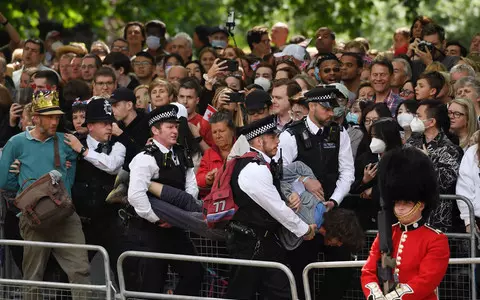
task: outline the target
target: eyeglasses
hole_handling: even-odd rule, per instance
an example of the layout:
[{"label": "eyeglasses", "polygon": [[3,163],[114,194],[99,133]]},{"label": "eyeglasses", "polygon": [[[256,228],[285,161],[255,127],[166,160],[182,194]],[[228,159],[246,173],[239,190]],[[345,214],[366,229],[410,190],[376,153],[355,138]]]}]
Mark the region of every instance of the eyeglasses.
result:
[{"label": "eyeglasses", "polygon": [[333,71],[335,73],[336,73],[340,72],[340,68],[338,67],[334,67],[336,68],[326,68],[321,70],[325,73],[329,73]]},{"label": "eyeglasses", "polygon": [[142,66],[146,67],[152,65],[152,63],[147,61],[142,61],[144,62],[133,62],[133,66]]},{"label": "eyeglasses", "polygon": [[123,47],[116,46],[112,47],[112,50],[115,51],[127,51],[130,49],[127,47]]},{"label": "eyeglasses", "polygon": [[371,118],[373,119],[366,118],[364,122],[365,125],[369,125],[378,120],[378,118]]},{"label": "eyeglasses", "polygon": [[407,89],[400,89],[400,91],[399,95],[402,96],[409,96],[415,93],[411,90]]},{"label": "eyeglasses", "polygon": [[95,82],[95,85],[103,86],[107,86],[110,87],[114,85],[114,82],[110,81],[108,82]]},{"label": "eyeglasses", "polygon": [[448,114],[448,115],[450,118],[454,117],[452,118],[457,119],[463,116],[465,116],[465,113],[458,112],[454,111],[450,111],[449,109]]}]

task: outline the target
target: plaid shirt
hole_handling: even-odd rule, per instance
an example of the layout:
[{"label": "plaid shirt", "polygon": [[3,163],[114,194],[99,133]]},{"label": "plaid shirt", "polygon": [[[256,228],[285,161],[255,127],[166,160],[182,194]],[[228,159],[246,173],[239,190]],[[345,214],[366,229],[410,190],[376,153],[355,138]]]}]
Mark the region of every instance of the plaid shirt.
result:
[{"label": "plaid shirt", "polygon": [[[390,90],[389,94],[388,95],[385,99],[384,102],[387,106],[391,112],[393,118],[394,117],[398,106],[403,100],[399,95]],[[376,102],[376,95],[373,96],[373,101]]]}]

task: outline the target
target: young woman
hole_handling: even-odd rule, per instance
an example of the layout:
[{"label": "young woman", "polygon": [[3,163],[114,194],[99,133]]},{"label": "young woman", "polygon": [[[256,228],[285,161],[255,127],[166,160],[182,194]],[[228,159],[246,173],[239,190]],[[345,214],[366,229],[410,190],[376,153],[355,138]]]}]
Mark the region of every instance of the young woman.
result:
[{"label": "young woman", "polygon": [[380,208],[376,177],[377,171],[377,165],[384,153],[390,150],[402,147],[403,144],[401,139],[400,132],[401,128],[393,118],[381,118],[373,122],[369,131],[371,139],[370,146],[370,152],[366,152],[358,156],[355,163],[355,180],[351,188],[351,193],[356,194],[360,194],[355,211],[356,211],[364,230],[377,229],[376,221],[378,212]]},{"label": "young woman", "polygon": [[477,130],[478,126],[474,105],[470,100],[466,99],[459,98],[451,101],[448,107],[448,115],[450,119],[450,131],[459,138],[460,143],[460,147],[465,151],[469,147],[470,139]]}]

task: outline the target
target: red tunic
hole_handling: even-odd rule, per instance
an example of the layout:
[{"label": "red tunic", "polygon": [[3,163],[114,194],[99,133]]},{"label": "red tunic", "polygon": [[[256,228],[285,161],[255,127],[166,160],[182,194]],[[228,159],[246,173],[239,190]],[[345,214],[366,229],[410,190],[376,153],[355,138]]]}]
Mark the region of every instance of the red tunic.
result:
[{"label": "red tunic", "polygon": [[392,257],[396,259],[396,267],[393,271],[400,284],[397,286],[396,290],[386,295],[385,298],[379,297],[380,286],[377,276],[377,263],[380,259],[379,240],[378,235],[373,244],[368,258],[366,263],[362,269],[361,282],[364,294],[367,299],[387,299],[410,300],[438,300],[436,291],[447,270],[450,252],[447,237],[440,231],[426,225],[420,225],[416,223],[406,228],[398,223],[392,226],[393,245],[394,249]]}]

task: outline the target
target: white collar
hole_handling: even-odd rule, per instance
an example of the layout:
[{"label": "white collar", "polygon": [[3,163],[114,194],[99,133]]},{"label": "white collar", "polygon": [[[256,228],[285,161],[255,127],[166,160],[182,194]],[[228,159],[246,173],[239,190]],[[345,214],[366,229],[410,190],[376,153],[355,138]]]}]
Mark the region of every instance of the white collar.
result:
[{"label": "white collar", "polygon": [[271,158],[263,152],[253,147],[250,147],[262,155],[264,159],[267,163],[270,163],[271,162]]},{"label": "white collar", "polygon": [[100,143],[89,134],[87,136],[87,143],[91,143],[89,144],[93,145],[94,148],[97,148]]},{"label": "white collar", "polygon": [[307,115],[306,120],[307,124],[309,129],[312,134],[316,135],[321,128],[319,127],[311,120],[309,115]]},{"label": "white collar", "polygon": [[156,140],[154,138],[153,140],[154,144],[159,148],[162,153],[167,153],[171,151],[172,151],[173,154],[173,147],[172,147],[169,149]]}]

